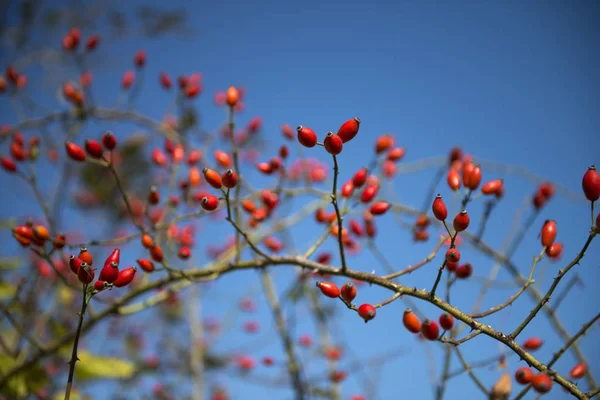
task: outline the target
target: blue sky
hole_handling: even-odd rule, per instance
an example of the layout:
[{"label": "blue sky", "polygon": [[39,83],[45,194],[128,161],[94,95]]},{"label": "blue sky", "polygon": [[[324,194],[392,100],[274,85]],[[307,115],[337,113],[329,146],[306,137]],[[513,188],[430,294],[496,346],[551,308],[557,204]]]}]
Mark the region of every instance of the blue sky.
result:
[{"label": "blue sky", "polygon": [[[547,217],[558,220],[559,238],[565,245],[564,264],[577,253],[585,241],[589,227],[589,208],[581,193],[581,177],[590,164],[599,164],[600,48],[600,3],[592,1],[420,2],[278,2],[257,0],[253,2],[201,3],[170,1],[168,7],[185,7],[193,39],[170,34],[151,40],[134,35],[118,40],[109,36],[105,17],[82,29],[84,36],[98,31],[104,38],[92,59],[95,100],[104,105],[113,105],[118,94],[121,74],[130,67],[134,51],[144,48],[148,55],[143,94],[138,103],[138,110],[159,120],[172,100],[158,85],[158,74],[164,70],[175,76],[199,71],[203,74],[204,92],[194,103],[202,116],[204,129],[215,130],[225,119],[224,111],[213,106],[213,93],[232,84],[245,86],[247,110],[239,117],[242,124],[257,114],[265,120],[262,133],[272,155],[283,141],[279,128],[282,123],[310,125],[321,136],[355,115],[362,119],[360,134],[345,147],[340,159],[342,183],[370,159],[375,138],[383,133],[394,133],[398,144],[407,148],[406,163],[445,154],[455,145],[484,160],[523,166],[537,175],[565,186],[576,198],[559,194],[545,209],[513,258],[525,274],[532,258],[540,251],[536,230]],[[428,353],[401,327],[403,304],[397,302],[379,311],[376,319],[367,325],[338,305],[335,333],[351,352],[363,359],[405,347],[407,355],[394,359],[381,370],[376,398],[428,398],[431,392],[427,369]],[[572,333],[596,313],[600,296],[590,283],[598,280],[599,243],[594,243],[577,271],[585,282],[582,296],[572,292],[560,307],[559,315]],[[515,212],[536,186],[522,177],[483,170],[484,180],[503,176],[506,181],[506,196],[489,225],[485,240],[500,248]],[[406,265],[422,259],[433,248],[433,242],[415,245],[390,215],[381,221],[377,244],[394,265]],[[0,218],[41,212],[33,202],[19,201],[28,188],[5,174],[0,174],[0,185],[7,189],[0,199]],[[231,307],[220,292],[224,288],[241,291],[259,281],[255,273],[228,276],[210,288],[204,315],[221,315]],[[394,189],[401,200],[419,208],[434,169],[395,178]],[[534,305],[524,295],[510,309],[489,318],[491,326],[510,332]],[[543,335],[546,343],[536,355],[545,363],[562,344],[541,315],[521,335]],[[233,398],[264,398],[266,389],[224,375],[216,376],[231,389]],[[35,91],[36,82],[42,82],[40,68],[28,67],[28,93],[50,108],[59,108],[53,90]],[[481,336],[464,346],[469,360],[482,359],[497,352],[499,346],[490,339]],[[475,398],[480,394],[466,375],[451,380],[446,398]],[[474,282],[460,282],[453,291],[453,302],[469,310],[480,288]],[[600,351],[596,327],[580,343],[596,371],[600,371]],[[419,287],[430,287],[438,260],[400,282]],[[311,221],[292,231],[301,249],[322,233]],[[486,276],[493,264],[468,246],[462,252],[474,263],[476,276]],[[302,302],[296,307],[296,336],[315,329]],[[559,265],[543,260],[537,283],[544,293]],[[205,224],[198,237],[201,246],[231,231],[222,224],[213,229]],[[349,377],[342,387],[345,398],[363,391],[363,375]],[[376,269],[373,257],[367,253],[351,259],[351,267],[365,271]],[[0,96],[0,123],[17,123],[6,96]],[[492,290],[485,303],[488,307],[504,301],[515,289]],[[66,27],[55,36],[36,36],[35,45],[57,46]],[[360,294],[373,303],[389,297],[383,290],[369,288]],[[273,326],[261,293],[258,318],[266,329]],[[225,348],[240,346],[249,341],[242,333],[228,335]],[[477,372],[488,387],[501,372],[484,369]],[[4,42],[0,59],[4,66],[15,57],[15,51]],[[555,367],[566,374],[575,360],[569,352]],[[278,289],[287,288],[291,274],[283,271],[276,274]],[[85,130],[78,138],[94,137],[106,128],[100,124]],[[480,200],[469,209],[473,221],[478,223],[483,205]],[[430,346],[440,374],[442,350],[440,345]],[[134,131],[130,125],[109,127],[123,137]],[[2,246],[2,255],[22,254],[11,243]],[[130,15],[143,2],[131,1],[122,7]],[[329,156],[315,148],[310,154],[330,164]],[[47,169],[47,190],[60,170]],[[273,341],[267,351],[282,357],[279,342]],[[430,317],[437,318],[439,312],[425,304],[420,306]],[[140,324],[153,316],[150,311],[133,317]],[[292,398],[289,391],[275,391],[274,398]],[[258,184],[272,185],[274,181],[252,175]],[[66,215],[81,222],[82,214],[70,209]],[[312,363],[309,371],[318,373],[323,367],[323,363]],[[508,368],[511,373],[520,365],[511,357]],[[562,398],[562,390],[554,390],[546,398]],[[131,262],[142,254],[139,249],[131,249]],[[103,237],[103,232],[88,231],[89,238]],[[507,282],[511,277],[502,271],[497,280]],[[439,191],[450,199],[450,191],[442,184]],[[335,242],[330,240],[324,247],[335,251]],[[205,261],[201,250],[194,262]],[[8,242],[9,235],[3,231],[1,238]],[[68,77],[72,70],[59,71]]]}]

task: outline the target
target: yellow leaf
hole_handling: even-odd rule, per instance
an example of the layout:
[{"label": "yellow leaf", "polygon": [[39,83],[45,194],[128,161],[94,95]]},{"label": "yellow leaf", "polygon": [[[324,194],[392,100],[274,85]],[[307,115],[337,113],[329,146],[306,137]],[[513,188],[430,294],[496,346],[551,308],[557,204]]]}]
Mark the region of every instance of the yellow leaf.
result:
[{"label": "yellow leaf", "polygon": [[82,380],[105,379],[128,379],[132,377],[136,371],[136,367],[134,363],[120,358],[101,356],[82,350],[77,353],[81,362],[77,362],[75,371],[76,379]]},{"label": "yellow leaf", "polygon": [[61,286],[58,290],[58,295],[59,301],[63,304],[68,304],[70,303],[72,299],[74,294],[72,289],[66,286]]},{"label": "yellow leaf", "polygon": [[[2,393],[12,398],[25,398],[27,395],[45,385],[47,381],[47,376],[43,368],[38,365],[34,365],[8,380],[8,382]],[[0,355],[0,372],[2,375],[21,363],[16,360],[6,355]]]},{"label": "yellow leaf", "polygon": [[12,298],[15,294],[15,287],[9,283],[4,281],[0,281],[0,300],[4,299],[8,299]]}]

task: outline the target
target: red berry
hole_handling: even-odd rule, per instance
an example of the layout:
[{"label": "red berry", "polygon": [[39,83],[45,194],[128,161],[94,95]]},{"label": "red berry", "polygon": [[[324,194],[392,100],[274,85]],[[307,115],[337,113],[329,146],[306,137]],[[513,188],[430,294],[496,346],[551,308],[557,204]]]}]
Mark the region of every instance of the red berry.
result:
[{"label": "red berry", "polygon": [[473,271],[473,269],[472,264],[468,263],[466,263],[456,268],[455,273],[456,277],[461,279],[465,279],[471,276]]},{"label": "red berry", "polygon": [[451,314],[445,313],[443,313],[439,318],[439,322],[441,327],[445,330],[450,330],[453,328],[454,322],[454,318]]},{"label": "red berry", "polygon": [[453,222],[453,226],[456,232],[460,232],[466,230],[468,227],[470,222],[470,218],[466,210],[463,209],[460,213],[456,215]]},{"label": "red berry", "polygon": [[325,138],[323,143],[325,148],[327,152],[333,155],[340,154],[343,148],[343,142],[339,135],[336,135],[332,132],[328,132]]},{"label": "red berry", "polygon": [[225,152],[220,150],[215,150],[213,154],[216,162],[222,167],[225,168],[230,168],[232,165],[232,160],[228,153]]},{"label": "red berry", "polygon": [[159,203],[160,201],[160,194],[157,187],[153,185],[150,189],[149,191],[147,200],[150,205],[155,205]]},{"label": "red berry", "polygon": [[555,242],[546,248],[546,253],[550,258],[555,259],[559,258],[562,254],[563,248],[563,244],[560,242]]},{"label": "red berry", "polygon": [[191,255],[191,250],[187,247],[183,246],[185,247],[181,247],[178,252],[178,257],[184,260],[188,260]]},{"label": "red berry", "polygon": [[448,163],[450,165],[456,161],[460,161],[463,157],[463,153],[461,148],[459,147],[455,147],[453,148],[452,148],[449,154]]},{"label": "red berry", "polygon": [[133,266],[119,272],[118,278],[112,283],[116,287],[123,287],[129,284],[134,280],[135,274],[137,270],[135,266]]},{"label": "red berry", "polygon": [[86,50],[90,51],[94,50],[97,46],[99,42],[100,38],[99,35],[95,34],[89,37],[86,43]]},{"label": "red berry", "polygon": [[238,181],[238,175],[233,170],[229,169],[225,172],[224,172],[221,178],[223,185],[228,188],[233,188],[237,185]]},{"label": "red berry", "polygon": [[358,309],[358,313],[359,315],[365,322],[366,323],[376,317],[376,309],[370,304],[362,304]]},{"label": "red berry", "polygon": [[213,195],[208,195],[204,197],[203,197],[201,201],[201,204],[202,208],[208,211],[212,211],[216,209],[217,208],[219,204],[219,198]]},{"label": "red berry", "polygon": [[376,215],[382,215],[386,213],[389,209],[390,208],[390,204],[384,201],[381,201],[373,203],[370,209],[371,214]]},{"label": "red berry", "polygon": [[401,160],[404,156],[406,152],[406,150],[402,147],[397,147],[389,150],[387,155],[387,159],[390,161],[397,161]]},{"label": "red berry", "polygon": [[581,362],[574,366],[570,372],[570,376],[575,379],[577,379],[582,378],[585,374],[587,370],[587,367],[585,363]]},{"label": "red berry", "polygon": [[348,303],[351,303],[354,299],[356,297],[357,291],[356,287],[352,282],[348,282],[342,286],[341,293],[342,298]]},{"label": "red berry", "polygon": [[356,117],[343,123],[338,130],[337,134],[342,140],[345,143],[351,140],[355,137],[359,130],[360,122],[359,118]]},{"label": "red berry", "polygon": [[94,284],[94,289],[98,291],[101,291],[105,289],[105,282],[99,279]]},{"label": "red berry", "polygon": [[216,189],[220,189],[222,186],[222,182],[221,178],[217,172],[213,170],[208,168],[204,168],[202,171],[206,180],[212,187]]},{"label": "red berry", "polygon": [[146,62],[146,54],[144,50],[140,50],[135,54],[134,59],[134,63],[136,67],[140,68],[144,66]]},{"label": "red berry", "polygon": [[333,298],[339,297],[341,292],[337,285],[331,282],[325,282],[319,281],[315,284],[321,291],[324,295],[328,297]]},{"label": "red berry", "polygon": [[145,259],[138,259],[137,262],[138,264],[144,271],[149,273],[154,271],[155,268],[153,263],[149,260]]},{"label": "red berry", "polygon": [[264,357],[262,360],[263,365],[268,366],[272,366],[274,364],[274,360],[270,357],[266,356],[268,357]]},{"label": "red berry", "polygon": [[126,71],[123,76],[121,84],[122,88],[126,90],[130,88],[132,85],[134,81],[135,77],[135,75],[133,71]]},{"label": "red berry", "polygon": [[548,200],[552,198],[555,192],[555,188],[553,184],[550,182],[543,182],[539,187],[539,192],[544,198],[544,199]]},{"label": "red berry", "polygon": [[93,268],[88,264],[86,262],[82,262],[77,272],[77,275],[80,282],[84,284],[88,284],[91,283],[94,278],[95,274],[95,272]]},{"label": "red berry", "polygon": [[464,170],[463,175],[463,183],[465,187],[475,191],[479,187],[482,178],[481,169],[479,165],[474,165],[471,169],[469,164],[469,167]]},{"label": "red berry", "polygon": [[226,103],[231,107],[237,106],[236,105],[239,100],[240,96],[238,89],[232,86],[230,86],[227,91],[226,94]]},{"label": "red berry", "polygon": [[414,314],[410,308],[408,308],[404,311],[403,318],[403,324],[408,331],[412,333],[419,333],[421,330],[421,323],[418,317]]},{"label": "red berry", "polygon": [[380,154],[386,151],[391,148],[395,145],[395,137],[389,134],[385,134],[380,136],[376,139],[375,148],[375,150],[376,154]]},{"label": "red berry", "polygon": [[82,261],[84,261],[91,266],[92,264],[93,266],[93,258],[90,252],[85,247],[81,247],[78,256]]},{"label": "red berry", "polygon": [[460,188],[461,182],[460,176],[457,170],[453,168],[450,168],[448,172],[447,178],[447,182],[449,186],[452,190],[457,190]]},{"label": "red berry", "polygon": [[89,139],[91,140],[85,140],[85,149],[88,154],[92,157],[97,159],[101,158],[103,153],[101,144],[97,141]]},{"label": "red berry", "polygon": [[437,340],[439,336],[439,327],[437,323],[428,319],[425,319],[422,324],[421,328],[421,332],[426,339],[433,341],[433,340]]},{"label": "red berry", "polygon": [[81,147],[71,142],[67,141],[66,140],[65,145],[66,151],[70,158],[76,161],[83,162],[86,158],[86,157],[85,153]]},{"label": "red berry", "polygon": [[352,183],[353,183],[355,188],[359,188],[363,186],[366,182],[368,173],[367,169],[363,167],[360,170],[355,173],[352,179]]},{"label": "red berry", "polygon": [[444,221],[447,217],[448,213],[447,208],[440,194],[437,194],[437,195],[432,205],[432,210],[434,214],[435,217],[440,221]]},{"label": "red berry", "polygon": [[347,198],[351,196],[354,190],[354,185],[352,181],[351,180],[347,182],[342,186],[341,193],[342,196]]},{"label": "red berry", "polygon": [[298,140],[302,145],[306,147],[311,148],[315,146],[317,142],[317,136],[315,132],[311,129],[307,127],[301,125],[297,127],[297,134]]},{"label": "red berry", "polygon": [[366,186],[361,195],[361,202],[366,203],[368,203],[374,199],[378,192],[379,188],[377,185],[370,185]]},{"label": "red berry", "polygon": [[113,261],[114,262],[107,262],[102,269],[99,276],[99,281],[105,281],[109,283],[113,283],[118,277],[119,273],[118,267],[118,263]]},{"label": "red berry", "polygon": [[73,255],[71,255],[69,261],[69,266],[71,270],[74,274],[77,274],[81,265],[83,262],[84,261]]},{"label": "red berry", "polygon": [[543,373],[541,373],[534,376],[531,381],[531,384],[535,391],[539,393],[546,393],[550,391],[552,387],[552,381],[550,377]]},{"label": "red berry", "polygon": [[2,155],[1,159],[1,163],[3,168],[7,171],[12,173],[16,172],[17,168],[16,165],[13,160],[8,157]]},{"label": "red berry", "polygon": [[446,268],[449,272],[453,272],[457,269],[458,265],[458,263],[448,262],[446,264]]},{"label": "red berry", "polygon": [[455,248],[451,248],[447,250],[446,254],[446,258],[447,262],[451,262],[456,263],[460,261],[460,252]]},{"label": "red berry", "polygon": [[519,383],[523,385],[529,384],[533,378],[534,375],[531,369],[527,367],[520,367],[515,373],[515,380]]},{"label": "red berry", "polygon": [[482,186],[481,191],[484,195],[496,194],[499,193],[503,186],[503,180],[501,179],[496,179],[487,182]]},{"label": "red berry", "polygon": [[546,220],[542,228],[541,233],[541,242],[542,246],[548,247],[553,244],[556,238],[557,234],[557,228],[555,220]]},{"label": "red berry", "polygon": [[526,340],[523,344],[523,348],[524,348],[531,351],[539,349],[543,344],[543,340],[541,338],[537,337],[531,337]]},{"label": "red berry", "polygon": [[105,148],[109,150],[114,150],[115,147],[116,149],[117,141],[115,135],[111,132],[109,131],[104,134],[102,138],[102,142]]},{"label": "red berry", "polygon": [[582,187],[585,195],[587,199],[593,202],[600,198],[600,175],[597,171],[594,165],[593,165],[588,168],[582,179]]},{"label": "red berry", "polygon": [[157,245],[154,245],[154,246],[150,248],[150,254],[152,259],[157,262],[162,262],[164,255],[163,251],[161,247]]}]

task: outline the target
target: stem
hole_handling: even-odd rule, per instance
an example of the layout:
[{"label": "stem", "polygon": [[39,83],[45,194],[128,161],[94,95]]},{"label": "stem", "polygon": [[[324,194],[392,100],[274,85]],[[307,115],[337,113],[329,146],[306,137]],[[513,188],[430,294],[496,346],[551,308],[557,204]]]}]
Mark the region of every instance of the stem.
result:
[{"label": "stem", "polygon": [[[239,225],[241,220],[240,208],[239,203],[240,193],[242,182],[242,177],[241,172],[239,167],[238,152],[237,147],[235,143],[234,134],[235,123],[234,118],[234,111],[233,107],[229,107],[229,130],[230,138],[232,149],[232,153],[235,171],[238,175],[238,183],[235,188],[234,198],[235,202],[235,225]],[[235,236],[236,252],[236,262],[239,262],[241,258],[240,245],[240,233],[238,229]]]},{"label": "stem", "polygon": [[344,250],[342,235],[342,220],[343,218],[340,212],[337,201],[337,180],[339,172],[339,169],[336,156],[332,155],[334,163],[334,175],[332,193],[331,195],[332,203],[334,206],[337,218],[338,230],[338,239],[340,255],[342,267],[342,271],[345,271],[347,268]]},{"label": "stem", "polygon": [[82,328],[84,315],[87,307],[88,302],[86,300],[87,285],[83,285],[83,293],[82,304],[81,309],[79,313],[79,318],[77,330],[75,335],[71,358],[69,362],[69,373],[66,388],[64,400],[69,400],[70,398],[71,390],[73,382],[75,367],[76,362],[79,360],[77,354],[78,344]]}]

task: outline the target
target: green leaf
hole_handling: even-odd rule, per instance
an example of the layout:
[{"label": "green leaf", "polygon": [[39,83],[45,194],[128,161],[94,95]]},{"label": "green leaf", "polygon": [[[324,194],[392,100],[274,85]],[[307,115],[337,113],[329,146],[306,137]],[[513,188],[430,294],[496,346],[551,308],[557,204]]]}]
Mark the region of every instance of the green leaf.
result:
[{"label": "green leaf", "polygon": [[[39,365],[35,365],[10,378],[3,392],[9,398],[25,398],[30,393],[40,388],[46,384],[48,378],[43,368]],[[0,372],[3,374],[7,372],[20,363],[18,361],[6,355],[0,355]]]},{"label": "green leaf", "polygon": [[12,298],[15,295],[16,291],[15,287],[9,283],[4,281],[0,281],[0,300]]},{"label": "green leaf", "polygon": [[112,379],[129,379],[136,373],[136,367],[134,363],[120,358],[100,356],[86,351],[79,351],[78,354],[80,361],[76,364],[75,373],[77,380]]}]

